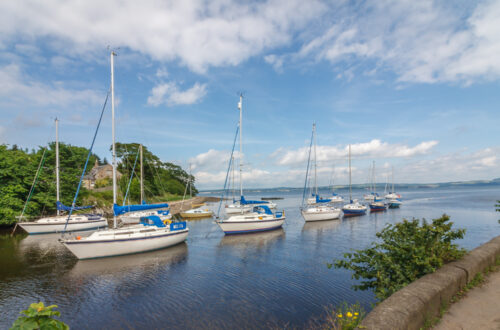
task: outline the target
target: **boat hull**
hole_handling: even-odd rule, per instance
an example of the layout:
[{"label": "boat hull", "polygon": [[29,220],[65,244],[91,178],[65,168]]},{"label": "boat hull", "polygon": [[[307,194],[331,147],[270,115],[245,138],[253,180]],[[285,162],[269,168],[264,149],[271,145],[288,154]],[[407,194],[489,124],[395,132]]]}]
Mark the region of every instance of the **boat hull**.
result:
[{"label": "boat hull", "polygon": [[351,210],[343,209],[343,211],[344,217],[348,217],[357,216],[365,215],[366,213],[366,209],[364,210],[355,210],[349,209]]},{"label": "boat hull", "polygon": [[374,206],[370,205],[370,212],[381,212],[386,210],[388,208],[385,206]]},{"label": "boat hull", "polygon": [[198,213],[185,213],[181,212],[180,215],[183,218],[201,218],[212,217],[213,213],[212,212]]},{"label": "boat hull", "polygon": [[[41,234],[58,233],[63,232],[66,222],[54,223],[23,222],[18,224],[21,228],[31,235],[37,234]],[[66,232],[82,231],[91,230],[96,230],[100,228],[104,228],[108,226],[107,220],[103,218],[98,220],[92,220],[77,222],[69,222],[66,228]]]},{"label": "boat hull", "polygon": [[340,218],[341,210],[330,210],[326,212],[309,212],[303,209],[302,214],[303,217],[306,222],[331,220]]},{"label": "boat hull", "polygon": [[242,207],[244,208],[238,207],[226,207],[225,210],[226,214],[238,214],[251,212],[252,208],[248,206],[249,207]]},{"label": "boat hull", "polygon": [[185,241],[188,235],[189,229],[170,232],[160,235],[155,235],[138,238],[127,238],[112,240],[68,240],[62,242],[78,259],[87,259],[107,257],[139,253],[144,252],[162,249],[178,244]]},{"label": "boat hull", "polygon": [[226,235],[235,234],[243,234],[247,233],[267,231],[276,229],[281,228],[286,218],[282,217],[283,218],[279,218],[271,220],[242,221],[217,221],[217,223]]}]

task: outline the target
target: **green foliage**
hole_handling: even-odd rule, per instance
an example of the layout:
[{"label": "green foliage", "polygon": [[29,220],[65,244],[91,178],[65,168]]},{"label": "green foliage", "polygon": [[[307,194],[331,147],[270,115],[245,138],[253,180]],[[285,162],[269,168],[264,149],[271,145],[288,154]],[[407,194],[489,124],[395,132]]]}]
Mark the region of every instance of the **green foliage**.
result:
[{"label": "green foliage", "polygon": [[353,278],[362,279],[359,285],[355,285],[353,289],[360,290],[373,289],[378,299],[382,300],[388,297],[393,293],[422,276],[433,272],[445,263],[461,258],[466,251],[451,242],[464,237],[465,229],[451,230],[453,223],[449,221],[450,217],[444,214],[441,218],[435,219],[430,224],[424,219],[421,224],[419,219],[407,220],[393,225],[389,224],[380,232],[375,235],[382,241],[380,242],[372,243],[371,247],[366,249],[344,254],[345,260],[335,260],[333,264],[336,268],[344,268],[354,271]]},{"label": "green foliage", "polygon": [[[185,187],[188,181],[194,182],[195,178],[184,171],[180,166],[167,162],[163,162],[155,155],[147,149],[144,145],[143,150],[144,189],[147,200],[157,200],[159,196],[162,196],[168,193],[176,195],[183,195]],[[117,156],[120,160],[117,165],[118,169],[123,175],[119,182],[120,190],[124,197],[128,183],[140,145],[137,143],[131,143],[127,144],[121,143],[116,143],[116,152]],[[129,196],[131,202],[140,202],[140,187],[139,180],[140,172],[138,160],[135,170],[134,178],[131,184]],[[193,186],[193,194],[198,193],[197,189]]]},{"label": "green foliage", "polygon": [[[500,200],[498,200],[495,206],[496,207],[496,211],[499,212],[500,212]],[[497,221],[500,223],[500,220]]]},{"label": "green foliage", "polygon": [[95,188],[99,188],[106,187],[112,185],[112,179],[108,178],[102,178],[104,179],[99,179],[95,181]]},{"label": "green foliage", "polygon": [[[45,148],[40,147],[30,152],[18,148],[14,146],[9,150],[6,145],[0,145],[0,197],[0,225],[7,225],[12,224],[16,221],[15,216],[19,216],[27,198]],[[40,173],[39,179],[31,199],[27,206],[25,213],[26,217],[55,213],[56,209],[55,147],[55,143],[50,143],[46,153],[44,165]],[[67,205],[71,205],[89,149],[59,143],[60,155],[60,190],[61,201]],[[87,193],[83,190],[77,201],[79,205]],[[97,155],[91,155],[89,163],[92,164],[97,159]]]},{"label": "green foliage", "polygon": [[57,305],[46,306],[41,302],[31,304],[29,308],[20,313],[26,316],[21,316],[12,324],[11,330],[27,330],[38,329],[42,330],[63,329],[69,329],[69,326],[63,322],[54,318],[54,316],[60,316],[60,311],[54,311],[53,309],[57,308]]},{"label": "green foliage", "polygon": [[351,330],[357,328],[361,322],[365,315],[363,308],[358,303],[353,305],[349,305],[345,302],[344,304],[334,309],[328,313],[326,322],[325,329],[344,330]]}]

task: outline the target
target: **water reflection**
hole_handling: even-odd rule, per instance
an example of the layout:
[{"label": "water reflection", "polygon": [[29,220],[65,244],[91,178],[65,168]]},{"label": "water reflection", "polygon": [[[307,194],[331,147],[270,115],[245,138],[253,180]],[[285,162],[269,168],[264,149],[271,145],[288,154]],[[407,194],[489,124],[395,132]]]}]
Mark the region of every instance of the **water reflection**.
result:
[{"label": "water reflection", "polygon": [[338,229],[342,221],[343,220],[337,219],[333,220],[321,221],[308,222],[305,222],[305,223],[302,229],[303,232],[316,232],[317,234],[321,234],[321,233],[334,231]]},{"label": "water reflection", "polygon": [[174,264],[187,262],[188,250],[187,244],[184,242],[175,246],[160,250],[130,255],[96,259],[84,260],[79,260],[71,270],[68,275],[72,277],[89,277],[104,275],[112,275],[117,278],[130,276],[135,277],[137,276],[146,277],[157,271],[161,271]]},{"label": "water reflection", "polygon": [[233,247],[237,249],[242,249],[255,248],[259,250],[266,248],[271,244],[276,241],[285,237],[285,232],[283,228],[281,228],[271,231],[264,232],[258,233],[252,233],[240,235],[225,235],[221,240],[218,247],[225,247],[229,246]]}]

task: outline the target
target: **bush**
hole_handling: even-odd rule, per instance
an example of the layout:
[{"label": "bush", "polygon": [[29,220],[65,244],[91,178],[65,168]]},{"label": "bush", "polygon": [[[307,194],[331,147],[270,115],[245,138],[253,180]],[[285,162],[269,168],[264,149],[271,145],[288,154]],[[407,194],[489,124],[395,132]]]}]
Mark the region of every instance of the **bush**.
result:
[{"label": "bush", "polygon": [[388,297],[393,293],[422,276],[433,272],[445,263],[461,258],[466,251],[451,242],[464,237],[465,229],[451,230],[453,223],[449,221],[450,217],[444,214],[441,218],[435,219],[430,224],[424,219],[421,226],[419,219],[407,220],[393,225],[389,224],[380,232],[375,235],[380,239],[381,243],[372,243],[371,247],[366,249],[344,254],[345,260],[335,260],[329,267],[333,265],[337,268],[344,268],[354,271],[353,278],[358,279],[362,278],[360,284],[353,286],[355,290],[362,290],[373,289],[378,299],[382,300]]},{"label": "bush", "polygon": [[41,302],[31,304],[29,308],[21,312],[21,314],[25,314],[27,316],[21,316],[12,324],[11,330],[26,330],[39,329],[43,330],[56,329],[69,329],[68,325],[61,321],[53,318],[55,316],[60,316],[60,311],[53,311],[54,308],[57,308],[57,305],[46,306]]}]

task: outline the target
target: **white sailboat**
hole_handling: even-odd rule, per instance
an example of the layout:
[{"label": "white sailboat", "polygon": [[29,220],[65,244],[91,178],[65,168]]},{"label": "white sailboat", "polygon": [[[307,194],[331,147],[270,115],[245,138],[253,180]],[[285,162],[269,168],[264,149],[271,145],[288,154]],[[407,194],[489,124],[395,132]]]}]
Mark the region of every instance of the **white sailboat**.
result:
[{"label": "white sailboat", "polygon": [[367,208],[366,206],[360,203],[356,200],[352,200],[352,182],[351,175],[352,177],[351,164],[351,145],[349,145],[349,191],[350,203],[343,206],[342,210],[344,214],[345,217],[353,216],[357,216],[366,214]]},{"label": "white sailboat", "polygon": [[[78,259],[84,259],[115,256],[150,251],[164,248],[178,244],[186,240],[189,230],[186,225],[186,222],[171,222],[167,219],[164,223],[158,216],[150,216],[141,218],[140,224],[121,228],[117,228],[117,215],[125,211],[124,207],[119,207],[116,203],[117,188],[116,185],[116,169],[114,100],[114,59],[115,53],[111,51],[111,85],[112,119],[113,187],[113,192],[114,228],[95,232],[87,237],[83,237],[78,236],[74,238],[61,240],[65,247],[69,249]],[[140,204],[134,208],[140,209]]]},{"label": "white sailboat", "polygon": [[242,161],[243,154],[242,145],[242,96],[240,96],[240,100],[238,106],[240,114],[239,127],[240,149],[239,153],[240,159],[239,177],[240,181],[240,205],[246,205],[252,207],[252,211],[248,213],[244,213],[243,210],[238,214],[230,216],[226,219],[217,220],[216,222],[225,234],[236,234],[247,233],[271,230],[281,228],[285,220],[285,211],[273,213],[269,207],[265,204],[253,205],[244,203],[249,203],[243,198]]},{"label": "white sailboat", "polygon": [[[169,211],[164,209],[169,207],[167,203],[163,203],[161,204],[147,204],[153,208],[149,210],[136,211],[128,212],[120,216],[120,221],[124,224],[135,224],[139,223],[141,218],[153,215],[158,216],[163,220],[170,220],[172,217]],[[140,200],[143,205],[145,200],[144,197],[143,166],[143,148],[142,143],[139,147],[140,165]]]},{"label": "white sailboat", "polygon": [[392,191],[388,193],[390,194],[385,195],[386,200],[387,198],[387,203],[390,209],[391,208],[399,208],[402,203],[401,199],[401,195],[396,193],[395,191],[394,184],[394,169],[392,166]]},{"label": "white sailboat", "polygon": [[[56,196],[57,216],[40,218],[34,221],[26,222],[22,222],[23,214],[20,217],[20,222],[17,224],[29,234],[41,234],[56,233],[66,231],[74,231],[95,230],[95,229],[107,227],[108,224],[105,218],[98,214],[77,214],[71,215],[68,222],[68,217],[60,214],[62,210],[68,210],[60,201],[59,156],[59,146],[58,125],[59,121],[56,117],[55,121],[56,135],[56,142],[55,146],[56,154]],[[88,208],[90,207],[75,207],[75,209],[81,209]]]},{"label": "white sailboat", "polygon": [[187,184],[186,182],[186,186],[181,205],[181,209],[180,216],[183,218],[202,218],[211,217],[213,214],[212,210],[208,208],[204,208],[201,206],[190,209],[186,211],[182,211],[184,202],[186,197],[188,186],[190,194],[189,197],[191,200],[192,196],[192,183],[190,178],[191,176],[191,166],[189,166],[189,178]]},{"label": "white sailboat", "polygon": [[384,211],[387,209],[387,205],[383,202],[383,199],[378,197],[378,195],[376,191],[376,187],[375,166],[375,161],[373,161],[373,166],[372,170],[373,170],[372,176],[373,186],[373,192],[374,200],[369,203],[370,211],[371,212],[379,212]]},{"label": "white sailboat", "polygon": [[[317,175],[317,165],[316,142],[316,125],[317,124],[313,123],[312,131],[311,144],[314,144],[314,184],[315,194],[316,203],[300,209],[303,217],[306,222],[313,221],[317,221],[338,219],[340,216],[341,210],[331,205],[324,203],[318,202],[319,194],[318,196]],[[304,188],[304,194],[307,189],[306,185]],[[309,170],[309,160],[307,166]],[[306,184],[307,182],[307,172],[306,174]],[[309,155],[311,151],[310,149]]]}]

